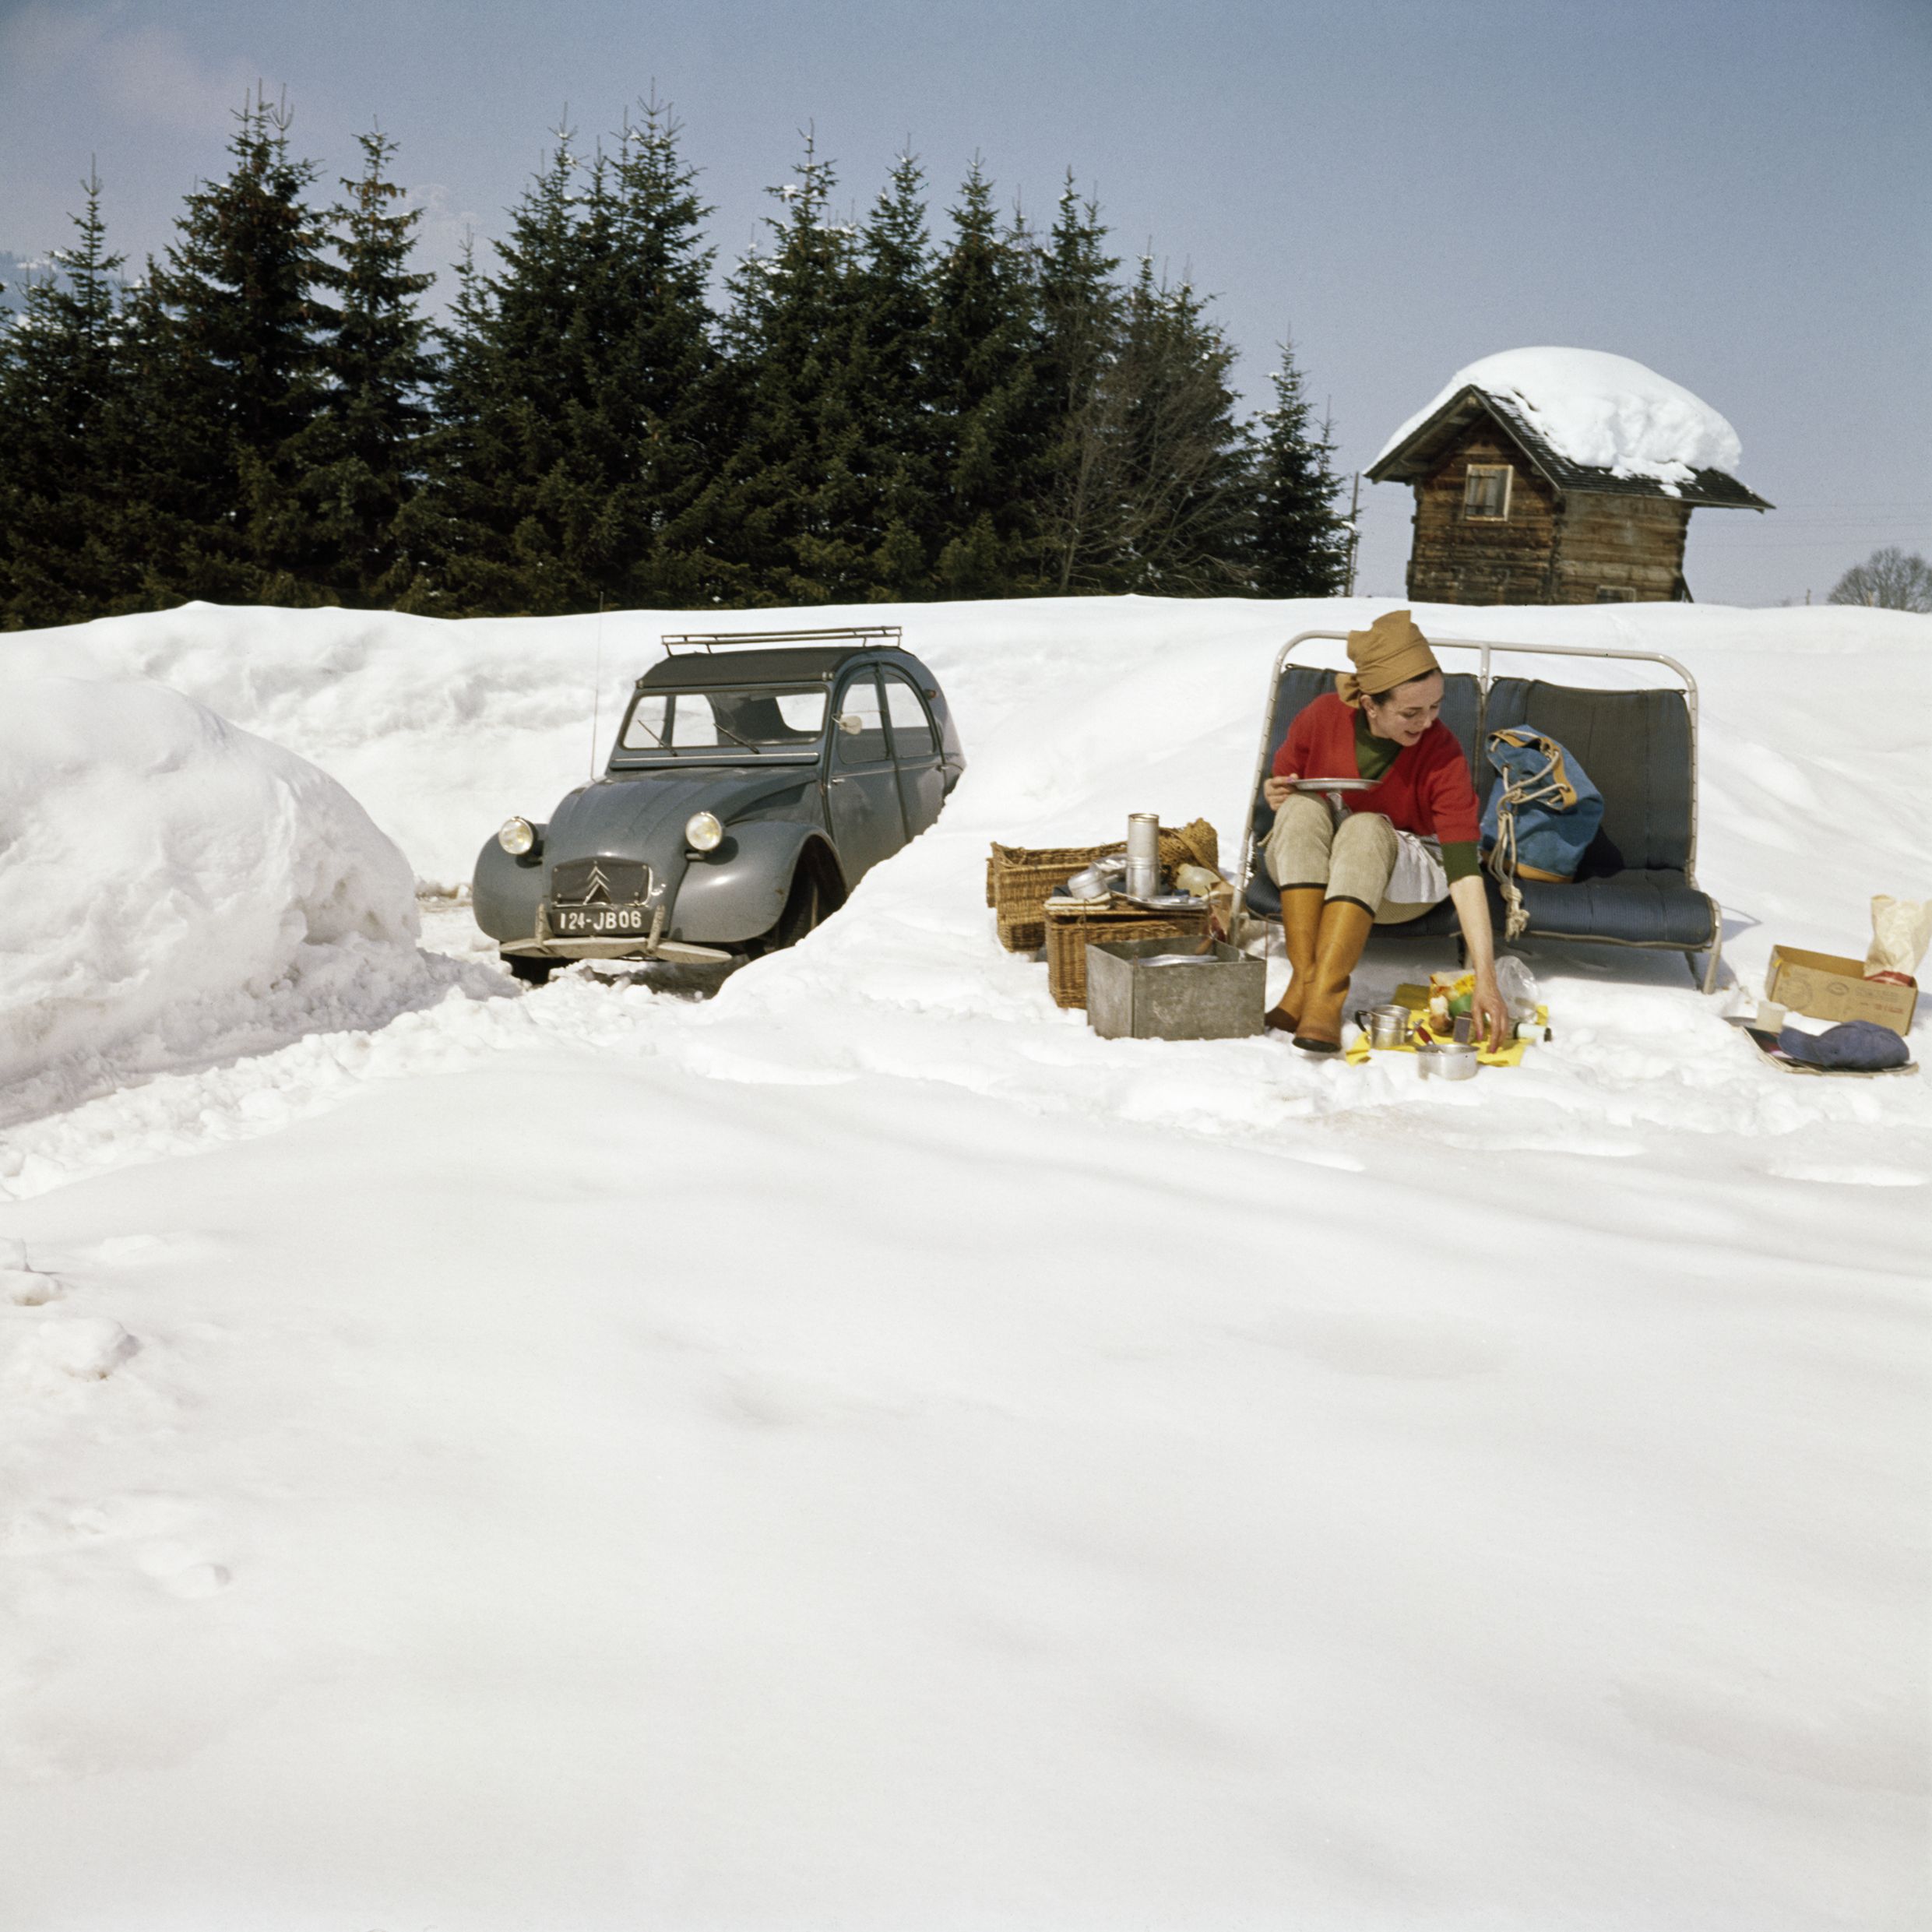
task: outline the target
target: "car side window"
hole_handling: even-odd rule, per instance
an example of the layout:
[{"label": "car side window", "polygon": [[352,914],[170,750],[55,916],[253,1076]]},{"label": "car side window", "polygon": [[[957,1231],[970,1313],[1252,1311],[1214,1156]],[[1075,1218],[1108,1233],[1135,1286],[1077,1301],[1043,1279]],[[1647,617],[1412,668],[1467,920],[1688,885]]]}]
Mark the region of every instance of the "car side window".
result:
[{"label": "car side window", "polygon": [[931,755],[939,749],[932,724],[918,692],[903,674],[889,667],[882,671],[887,708],[895,748],[901,758]]},{"label": "car side window", "polygon": [[[839,701],[841,720],[836,733],[839,762],[848,765],[874,763],[886,759],[888,751],[879,691],[873,673],[868,670],[852,679]],[[859,727],[855,733],[849,730],[849,721],[856,719]]]}]

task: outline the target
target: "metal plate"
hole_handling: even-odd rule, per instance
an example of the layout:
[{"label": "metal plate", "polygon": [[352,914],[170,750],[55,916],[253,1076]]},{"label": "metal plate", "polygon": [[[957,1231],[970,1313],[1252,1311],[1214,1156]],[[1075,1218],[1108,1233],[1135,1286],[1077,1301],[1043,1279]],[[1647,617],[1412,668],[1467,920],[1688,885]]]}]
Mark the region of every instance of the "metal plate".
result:
[{"label": "metal plate", "polygon": [[1299,779],[1291,782],[1294,790],[1320,794],[1360,792],[1376,788],[1381,781],[1357,779]]},{"label": "metal plate", "polygon": [[607,906],[640,903],[649,898],[651,882],[649,868],[641,861],[606,855],[559,862],[550,870],[550,896],[554,905]]}]

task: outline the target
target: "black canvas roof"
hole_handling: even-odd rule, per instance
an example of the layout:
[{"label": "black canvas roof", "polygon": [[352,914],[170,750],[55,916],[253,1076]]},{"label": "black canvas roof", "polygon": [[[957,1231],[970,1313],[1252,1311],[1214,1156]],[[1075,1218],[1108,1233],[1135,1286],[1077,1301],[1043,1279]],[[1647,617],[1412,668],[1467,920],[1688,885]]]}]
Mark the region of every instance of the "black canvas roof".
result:
[{"label": "black canvas roof", "polygon": [[1467,385],[1366,472],[1372,481],[1415,481],[1428,473],[1446,447],[1478,416],[1487,413],[1521,448],[1535,470],[1558,491],[1667,498],[1694,505],[1768,509],[1773,506],[1734,478],[1714,468],[1698,471],[1687,480],[1670,489],[1652,479],[1616,476],[1607,470],[1575,464],[1557,452],[1510,401]]},{"label": "black canvas roof", "polygon": [[709,653],[701,650],[676,651],[650,668],[638,681],[638,688],[697,690],[769,682],[830,681],[843,665],[856,658],[873,656],[911,663],[903,652],[872,639],[836,643],[729,649]]}]

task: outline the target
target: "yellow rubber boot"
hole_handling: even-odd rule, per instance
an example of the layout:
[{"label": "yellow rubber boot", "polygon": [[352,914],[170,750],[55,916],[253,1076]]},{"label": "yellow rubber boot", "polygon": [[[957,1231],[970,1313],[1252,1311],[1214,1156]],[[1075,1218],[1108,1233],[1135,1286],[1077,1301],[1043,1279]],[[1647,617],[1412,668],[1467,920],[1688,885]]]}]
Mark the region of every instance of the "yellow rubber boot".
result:
[{"label": "yellow rubber boot", "polygon": [[1290,982],[1277,1005],[1265,1015],[1264,1023],[1268,1029],[1295,1033],[1312,977],[1325,887],[1313,885],[1290,888],[1279,893],[1286,952],[1292,970]]},{"label": "yellow rubber boot", "polygon": [[1354,900],[1328,899],[1322,906],[1310,987],[1293,1038],[1295,1047],[1313,1054],[1332,1055],[1340,1051],[1342,1022],[1352,974],[1360,959],[1374,921],[1371,912]]}]

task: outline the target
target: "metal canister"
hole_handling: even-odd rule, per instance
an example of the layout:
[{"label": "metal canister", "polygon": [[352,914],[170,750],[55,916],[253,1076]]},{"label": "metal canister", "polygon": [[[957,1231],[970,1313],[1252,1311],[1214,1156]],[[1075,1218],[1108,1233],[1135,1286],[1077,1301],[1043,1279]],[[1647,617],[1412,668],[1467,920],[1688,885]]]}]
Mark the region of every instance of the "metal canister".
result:
[{"label": "metal canister", "polygon": [[1124,888],[1128,895],[1137,897],[1153,896],[1160,889],[1160,871],[1159,841],[1160,822],[1157,813],[1131,813],[1128,820],[1127,866]]}]

